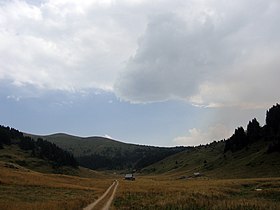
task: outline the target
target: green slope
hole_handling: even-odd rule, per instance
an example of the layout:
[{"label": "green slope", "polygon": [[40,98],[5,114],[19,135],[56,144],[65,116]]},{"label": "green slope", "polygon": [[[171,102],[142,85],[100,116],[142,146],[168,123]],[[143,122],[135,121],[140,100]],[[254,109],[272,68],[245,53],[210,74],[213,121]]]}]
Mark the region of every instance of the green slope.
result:
[{"label": "green slope", "polygon": [[42,173],[53,174],[59,174],[72,175],[82,177],[98,178],[102,178],[111,177],[107,175],[107,174],[95,171],[82,167],[74,168],[70,166],[66,166],[54,167],[54,162],[46,159],[37,157],[33,155],[31,150],[24,150],[20,148],[17,144],[13,144],[9,145],[3,145],[0,150],[0,167],[9,168],[16,171],[38,172]]},{"label": "green slope", "polygon": [[275,177],[280,176],[280,105],[276,104],[266,112],[266,123],[264,126],[260,126],[259,122],[255,118],[248,123],[246,131],[242,126],[237,128],[232,136],[226,140],[218,142],[215,141],[207,145],[195,147],[186,151],[176,154],[149,166],[142,170],[144,173],[164,173],[173,176],[180,176],[181,178],[192,177],[196,175],[202,175],[207,177],[226,178],[265,177]]},{"label": "green slope", "polygon": [[40,137],[54,143],[60,147],[68,151],[72,152],[78,161],[82,166],[94,169],[110,169],[125,170],[140,169],[176,153],[183,151],[187,149],[186,147],[174,147],[170,148],[149,146],[130,144],[102,137],[86,137],[86,138],[68,135],[66,134],[61,133],[45,136],[31,136],[36,138]]},{"label": "green slope", "polygon": [[20,149],[18,145],[11,144],[13,145],[4,145],[4,146],[0,151],[0,162],[4,163],[5,166],[9,168],[13,168],[17,169],[22,167],[30,170],[39,172],[44,173],[55,173],[73,175],[77,175],[79,174],[79,170],[75,168],[69,166],[53,167],[53,162],[43,158],[40,158],[33,156],[31,151],[28,151]]},{"label": "green slope", "polygon": [[108,155],[113,155],[113,153],[110,153],[106,151],[115,148],[121,148],[125,150],[133,149],[133,148],[137,147],[137,145],[127,144],[114,140],[109,139],[107,138],[95,136],[96,137],[87,137],[83,138],[83,137],[74,136],[62,133],[57,133],[59,134],[55,134],[44,136],[39,136],[46,140],[54,143],[62,148],[63,148],[73,153],[73,155],[77,157],[82,156],[94,154],[108,153]]},{"label": "green slope", "polygon": [[193,177],[196,172],[202,173],[203,177],[220,178],[238,178],[261,177],[280,177],[280,153],[276,152],[268,154],[267,151],[269,142],[261,141],[252,144],[248,147],[233,153],[230,151],[224,153],[224,148],[225,142],[213,143],[209,145],[196,147],[188,151],[184,151],[166,158],[163,160],[149,166],[143,169],[142,172],[148,174],[164,174],[169,175],[172,177],[182,178]]}]

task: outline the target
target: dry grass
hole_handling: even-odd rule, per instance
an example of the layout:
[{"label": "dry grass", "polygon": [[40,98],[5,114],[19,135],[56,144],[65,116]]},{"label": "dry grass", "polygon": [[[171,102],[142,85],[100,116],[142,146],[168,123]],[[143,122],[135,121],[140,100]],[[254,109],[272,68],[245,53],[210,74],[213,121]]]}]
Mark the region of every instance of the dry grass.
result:
[{"label": "dry grass", "polygon": [[[114,202],[114,209],[195,209],[206,210],[210,209],[217,210],[230,209],[234,210],[267,209],[279,209],[280,203],[280,178],[242,179],[208,179],[204,178],[193,179],[175,180],[170,176],[153,176],[149,177],[138,177],[136,181],[128,181],[120,180],[120,182]],[[9,168],[5,167],[5,163],[0,162],[0,209],[6,210],[25,209],[81,209],[99,197],[111,184],[114,178],[109,178],[100,174],[93,173],[94,178],[84,178],[64,175],[44,174],[28,170],[20,167],[16,168]],[[92,172],[82,169],[87,171],[87,175],[90,176]],[[263,189],[257,192],[256,189]]]},{"label": "dry grass", "polygon": [[[225,209],[247,209],[279,209],[280,203],[280,179],[276,178],[270,179],[243,179],[221,180],[198,180],[194,179],[190,180],[167,180],[156,178],[143,178],[138,179],[134,182],[121,181],[114,205],[116,209],[206,209],[220,210]],[[255,191],[260,188],[262,191]]]},{"label": "dry grass", "polygon": [[44,174],[24,169],[19,167],[18,169],[4,167],[4,163],[1,161],[0,166],[1,171],[0,176],[0,210],[11,209],[80,209],[88,204],[92,202],[100,196],[112,182],[112,179],[104,177],[94,178],[84,178],[64,175]]}]

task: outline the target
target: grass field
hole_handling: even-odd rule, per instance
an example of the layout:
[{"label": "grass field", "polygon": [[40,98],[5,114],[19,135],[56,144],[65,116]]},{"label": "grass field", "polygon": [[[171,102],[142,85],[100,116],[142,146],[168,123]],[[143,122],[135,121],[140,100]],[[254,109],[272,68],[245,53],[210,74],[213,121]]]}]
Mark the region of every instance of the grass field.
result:
[{"label": "grass field", "polygon": [[[120,179],[120,183],[114,200],[112,209],[196,209],[205,210],[212,209],[216,210],[229,209],[249,209],[279,209],[280,203],[280,178],[240,179],[208,179],[203,177],[197,178],[177,180],[169,176],[160,176],[149,176],[137,177],[136,181],[127,181]],[[52,174],[44,174],[19,167],[17,168],[10,167],[7,163],[0,162],[1,173],[0,174],[0,210],[31,209],[81,209],[99,197],[112,183],[113,177],[102,176],[101,174],[92,178],[83,178],[75,176]],[[90,171],[85,173],[90,177]]]},{"label": "grass field", "polygon": [[117,195],[114,202],[114,208],[118,209],[194,209],[204,210],[212,209],[221,210],[228,209],[241,210],[260,209],[275,210],[280,208],[280,178],[244,179],[236,179],[214,180],[201,179],[175,180],[162,179],[162,177],[141,177],[132,182],[126,181],[121,181]]},{"label": "grass field", "polygon": [[[108,178],[104,176],[99,175],[98,178],[83,178],[75,176],[71,176],[54,174],[44,174],[19,167],[15,165],[6,165],[8,164],[0,161],[0,167],[1,171],[0,176],[0,210],[37,209],[81,209],[96,199],[105,191],[107,187],[111,185],[113,179]],[[91,176],[88,171],[86,175]]]},{"label": "grass field", "polygon": [[[243,150],[239,154],[227,155],[225,161],[223,156],[219,155],[222,147],[204,147],[191,153],[185,152],[175,155],[152,166],[157,169],[152,173],[148,173],[144,176],[137,177],[136,181],[125,181],[119,176],[120,183],[111,209],[177,209],[222,210],[226,209],[241,210],[280,209],[280,179],[276,176],[279,172],[278,154],[272,154],[268,156],[263,156],[263,151],[252,148],[248,159]],[[32,157],[28,151],[22,151],[16,146],[10,146],[1,150],[0,159],[0,210],[49,209],[63,209],[68,210],[81,209],[98,198],[112,183],[117,177],[83,168],[75,169],[65,168],[61,169],[71,175],[53,174],[59,171],[53,169],[50,163],[45,160]],[[195,178],[185,178],[197,171],[202,172],[203,176]],[[254,178],[240,179],[241,176],[253,177],[254,175],[260,177],[270,176],[275,178]],[[211,163],[214,168],[207,168]],[[203,163],[207,159],[207,166]],[[223,163],[229,161],[230,164]]]}]

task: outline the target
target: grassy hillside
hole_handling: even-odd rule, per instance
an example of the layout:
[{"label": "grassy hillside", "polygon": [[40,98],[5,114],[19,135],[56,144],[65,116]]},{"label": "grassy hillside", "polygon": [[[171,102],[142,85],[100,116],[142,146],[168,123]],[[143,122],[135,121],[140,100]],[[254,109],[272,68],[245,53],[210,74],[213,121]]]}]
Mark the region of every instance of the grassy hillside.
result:
[{"label": "grassy hillside", "polygon": [[56,173],[76,173],[78,168],[78,164],[72,154],[60,148],[56,145],[47,141],[40,139],[35,140],[30,137],[22,135],[23,133],[13,128],[2,126],[0,126],[0,161],[4,161],[8,164],[11,164],[11,168],[15,164],[34,170],[43,172]]},{"label": "grassy hillside", "polygon": [[20,209],[24,210],[51,209],[81,209],[86,206],[102,194],[107,187],[111,185],[113,178],[108,177],[100,174],[97,178],[82,178],[77,176],[73,176],[53,174],[46,174],[33,171],[20,166],[16,164],[9,164],[6,162],[0,161],[0,210],[15,210]]},{"label": "grassy hillside", "polygon": [[81,177],[94,178],[101,178],[108,175],[103,173],[88,169],[89,168],[66,166],[67,165],[57,167],[55,162],[52,161],[45,158],[40,158],[34,155],[31,150],[24,150],[20,148],[18,144],[11,144],[9,145],[2,145],[2,148],[0,150],[0,160],[1,164],[7,168],[12,168],[10,169],[29,171],[52,174],[59,174],[72,175]]},{"label": "grassy hillside", "polygon": [[245,148],[237,152],[233,152],[229,151],[224,154],[224,148],[225,142],[212,143],[212,144],[204,146],[196,147],[188,151],[184,151],[180,153],[173,155],[142,170],[142,172],[150,174],[161,174],[163,173],[172,177],[181,178],[185,178],[193,176],[197,172],[201,173],[204,177],[221,178],[226,178],[269,177],[280,177],[280,154],[276,152],[267,154],[268,147],[266,142],[259,141],[248,148]]},{"label": "grassy hillside", "polygon": [[80,165],[90,168],[95,169],[115,169],[124,170],[139,169],[165,158],[166,157],[185,150],[188,148],[184,147],[178,147],[168,148],[148,146],[141,145],[129,144],[101,137],[91,137],[83,138],[69,135],[65,134],[54,134],[47,136],[40,136],[48,141],[52,142],[64,149],[74,154]]},{"label": "grassy hillside", "polygon": [[104,174],[85,168],[81,167],[75,168],[68,166],[54,167],[54,163],[53,162],[43,158],[40,158],[33,156],[31,151],[22,150],[18,145],[4,145],[2,149],[0,149],[0,160],[3,166],[4,165],[8,168],[21,169],[25,169],[25,171],[34,171],[44,173],[48,173],[72,175],[83,177],[90,177],[99,178],[104,176]]},{"label": "grassy hillside", "polygon": [[256,177],[280,177],[280,105],[276,104],[266,112],[266,124],[261,127],[255,118],[248,123],[246,131],[243,127],[237,128],[234,133],[229,139],[218,142],[214,142],[210,144],[202,146],[194,147],[186,151],[176,154],[145,168],[142,171],[146,173],[163,173],[168,174],[182,178],[194,177],[194,173],[199,173],[207,177],[225,178]]},{"label": "grassy hillside", "polygon": [[25,168],[28,169],[44,173],[55,173],[64,172],[68,174],[76,174],[78,170],[76,170],[71,167],[62,167],[58,169],[53,168],[53,166],[52,162],[47,160],[32,156],[31,151],[27,151],[20,149],[18,145],[5,145],[3,149],[0,150],[0,161],[1,161],[6,164],[7,167],[11,167],[15,166],[16,167],[20,166]]},{"label": "grassy hillside", "polygon": [[[49,141],[54,143],[59,146],[71,152],[76,157],[94,154],[98,153],[98,154],[106,152],[109,148],[120,148],[129,149],[137,147],[136,145],[131,144],[127,144],[114,140],[102,137],[86,137],[86,138],[69,135],[68,134],[58,133],[59,134],[55,134],[44,136],[40,136],[43,138]],[[107,151],[108,155],[113,155],[113,152],[112,154],[108,152]]]}]

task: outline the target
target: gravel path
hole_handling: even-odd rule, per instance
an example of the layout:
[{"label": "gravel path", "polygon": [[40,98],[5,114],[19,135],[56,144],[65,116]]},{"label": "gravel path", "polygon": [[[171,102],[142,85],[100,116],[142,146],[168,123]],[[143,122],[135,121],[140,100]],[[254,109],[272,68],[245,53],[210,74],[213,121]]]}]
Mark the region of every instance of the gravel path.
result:
[{"label": "gravel path", "polygon": [[[108,188],[102,196],[92,203],[88,205],[88,206],[83,209],[84,210],[90,210],[94,209],[95,206],[99,205],[99,204],[101,201],[105,203],[104,204],[102,210],[108,210],[110,207],[115,195],[118,185],[119,184],[117,180],[115,180],[112,185]],[[111,192],[111,196],[105,201],[102,200],[106,197],[108,197],[109,192],[110,194]],[[113,191],[112,189],[113,187]]]}]

